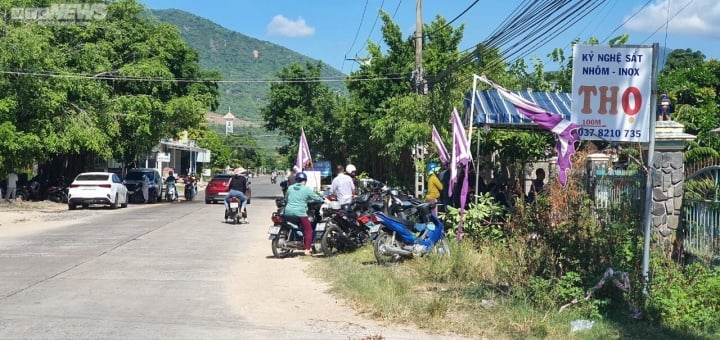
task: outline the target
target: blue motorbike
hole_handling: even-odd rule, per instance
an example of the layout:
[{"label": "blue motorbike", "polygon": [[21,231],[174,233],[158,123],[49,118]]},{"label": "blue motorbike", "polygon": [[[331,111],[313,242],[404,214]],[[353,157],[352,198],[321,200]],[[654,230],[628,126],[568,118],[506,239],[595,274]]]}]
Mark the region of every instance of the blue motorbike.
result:
[{"label": "blue motorbike", "polygon": [[444,230],[444,224],[431,212],[435,204],[429,203],[424,203],[414,207],[416,220],[410,220],[396,217],[392,217],[380,212],[373,213],[372,223],[379,224],[380,230],[374,244],[374,253],[378,264],[383,264],[400,262],[406,259],[410,259],[414,256],[422,256],[428,254],[434,254],[446,256],[450,254],[450,248]]}]

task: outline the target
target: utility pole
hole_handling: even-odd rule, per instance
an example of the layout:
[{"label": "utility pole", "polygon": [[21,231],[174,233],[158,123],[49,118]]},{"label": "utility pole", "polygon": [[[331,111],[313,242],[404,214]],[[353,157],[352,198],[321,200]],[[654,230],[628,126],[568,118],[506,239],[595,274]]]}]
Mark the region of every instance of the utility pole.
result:
[{"label": "utility pole", "polygon": [[[423,37],[422,30],[423,26],[422,19],[422,0],[416,0],[416,20],[415,43],[415,58],[416,68],[414,72],[415,88],[416,92],[422,95],[427,94],[427,85],[424,78],[424,71],[422,65],[422,51]],[[412,155],[413,153],[414,164],[416,172],[415,177],[415,195],[417,198],[421,198],[425,191],[425,184],[423,168],[422,164],[424,160],[424,156],[426,152],[425,146],[421,145],[416,145],[413,149]]]},{"label": "utility pole", "polygon": [[423,35],[422,30],[423,26],[422,19],[422,0],[416,0],[416,20],[415,43],[415,61],[416,65],[415,74],[415,84],[417,93],[422,94],[427,94],[427,85],[424,78],[424,72],[422,64]]}]

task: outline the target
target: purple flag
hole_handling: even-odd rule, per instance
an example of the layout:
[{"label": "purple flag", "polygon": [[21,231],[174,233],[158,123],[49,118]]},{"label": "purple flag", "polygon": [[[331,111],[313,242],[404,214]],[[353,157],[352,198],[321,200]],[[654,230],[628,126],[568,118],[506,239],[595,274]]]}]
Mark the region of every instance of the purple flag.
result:
[{"label": "purple flag", "polygon": [[475,78],[495,88],[502,97],[514,105],[519,112],[530,119],[536,124],[545,129],[550,131],[556,135],[557,141],[555,149],[558,157],[557,164],[559,169],[558,176],[559,182],[564,186],[567,181],[568,170],[571,168],[571,157],[575,152],[575,143],[580,140],[578,132],[579,126],[565,119],[561,116],[545,109],[521,97],[491,81],[484,76]]},{"label": "purple flag", "polygon": [[455,183],[457,182],[458,168],[462,166],[464,170],[464,174],[460,192],[460,214],[461,218],[458,226],[457,239],[460,240],[462,233],[465,206],[468,190],[468,170],[472,158],[470,150],[470,146],[463,125],[456,109],[454,108],[451,119],[453,134],[453,150],[450,167],[451,172],[448,190],[449,195],[452,196]]},{"label": "purple flag", "polygon": [[298,152],[296,160],[296,167],[302,171],[306,168],[311,168],[313,167],[310,150],[307,141],[304,131],[301,127],[301,134],[298,148]]},{"label": "purple flag", "polygon": [[432,129],[432,140],[435,144],[436,145],[441,163],[445,164],[449,164],[448,163],[450,159],[449,158],[448,152],[437,130],[433,124]]}]

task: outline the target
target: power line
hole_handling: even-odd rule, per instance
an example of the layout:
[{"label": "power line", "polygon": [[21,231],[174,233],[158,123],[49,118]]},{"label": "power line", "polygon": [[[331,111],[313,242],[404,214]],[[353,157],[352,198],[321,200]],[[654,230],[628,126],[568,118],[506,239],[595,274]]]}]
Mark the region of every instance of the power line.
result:
[{"label": "power line", "polygon": [[[380,11],[382,11],[384,4],[385,0],[382,0],[381,4],[375,19],[371,28],[368,34],[366,41],[367,44],[368,40],[369,42],[375,27],[377,23],[380,16]],[[357,55],[365,46],[365,44],[362,44],[364,45],[360,48],[358,50],[355,54]]]},{"label": "power line", "polygon": [[466,13],[474,6],[479,2],[479,0],[475,0],[475,1],[459,14],[445,24],[439,28],[433,31],[424,34],[424,37],[428,37],[435,34],[436,33],[449,26]]},{"label": "power line", "polygon": [[687,3],[677,12],[671,17],[667,19],[666,23],[661,25],[652,33],[644,40],[639,44],[643,44],[653,36],[661,29],[665,26],[669,24],[670,20],[671,21],[691,4],[695,0],[691,0]]},{"label": "power line", "polygon": [[407,75],[403,73],[388,74],[375,77],[360,77],[356,78],[342,77],[324,77],[277,79],[243,79],[221,80],[194,78],[164,78],[102,75],[96,75],[73,73],[62,73],[42,71],[12,71],[2,70],[0,74],[20,76],[27,76],[51,78],[63,78],[93,80],[131,81],[146,82],[164,82],[187,83],[263,83],[267,84],[282,83],[313,83],[336,82],[357,82],[387,80],[398,80],[407,79]]},{"label": "power line", "polygon": [[603,44],[618,30],[622,27],[628,22],[632,19],[645,8],[652,2],[652,0],[648,0],[642,7],[632,14],[629,18],[624,21],[611,32],[602,42]]},{"label": "power line", "polygon": [[366,0],[365,3],[360,21],[360,22],[357,29],[352,43],[350,48],[348,50],[345,55],[345,57],[341,66],[341,73],[344,69],[345,58],[346,60],[347,58],[347,54],[351,52],[352,48],[353,49],[358,37],[361,28],[364,21],[365,16],[369,0]]}]

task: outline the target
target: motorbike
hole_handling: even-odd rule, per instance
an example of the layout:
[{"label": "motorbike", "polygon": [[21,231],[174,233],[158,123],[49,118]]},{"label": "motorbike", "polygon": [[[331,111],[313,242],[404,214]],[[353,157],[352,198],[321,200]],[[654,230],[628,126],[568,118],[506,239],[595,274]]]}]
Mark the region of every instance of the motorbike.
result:
[{"label": "motorbike", "polygon": [[168,182],[166,185],[166,199],[168,202],[177,201],[178,199],[177,190],[174,182]]},{"label": "motorbike", "polygon": [[277,180],[277,176],[273,175],[272,177],[271,175],[271,184],[276,184]]},{"label": "motorbike", "polygon": [[245,218],[241,212],[241,203],[239,197],[231,197],[229,204],[225,212],[225,220],[231,219],[233,222],[233,224],[241,224],[241,217]]},{"label": "motorbike", "polygon": [[[278,210],[272,214],[271,219],[274,224],[268,228],[268,238],[271,242],[272,254],[277,258],[284,258],[289,256],[296,250],[304,251],[304,237],[299,217],[284,215],[284,209],[285,203],[284,199],[276,199],[276,205]],[[313,251],[317,252],[317,244],[322,238],[328,220],[321,217],[322,205],[326,203],[322,201],[308,201],[308,216],[313,227]]]},{"label": "motorbike", "polygon": [[197,186],[195,182],[185,183],[184,196],[187,201],[192,201],[194,198],[197,191]]},{"label": "motorbike", "polygon": [[68,203],[68,196],[69,188],[65,188],[57,186],[53,186],[48,188],[47,196],[48,200],[58,203]]},{"label": "motorbike", "polygon": [[[324,216],[330,217],[326,229],[321,240],[321,249],[325,256],[330,256],[340,253],[351,252],[373,241],[378,232],[379,226],[372,231],[372,226],[368,226],[369,216],[373,211],[382,211],[382,205],[375,205],[371,203],[371,194],[367,193],[354,199],[352,204],[346,208],[330,205],[324,212]],[[332,203],[334,197],[330,196],[326,198]]]},{"label": "motorbike", "polygon": [[446,256],[450,255],[450,248],[444,230],[444,225],[437,216],[431,213],[435,203],[424,203],[414,206],[414,214],[420,221],[415,221],[389,216],[381,212],[373,213],[370,222],[380,225],[380,230],[374,244],[374,254],[378,264],[396,263],[417,256],[436,253],[435,254]]}]

